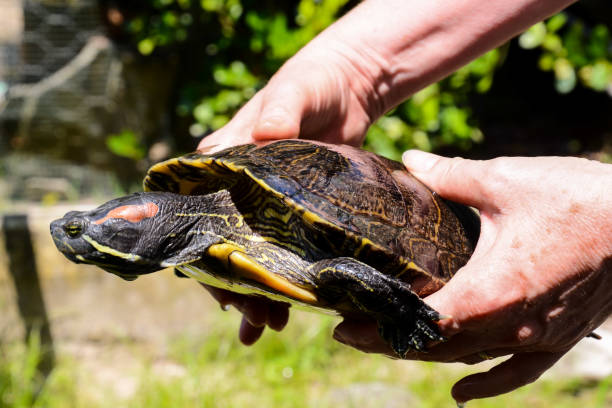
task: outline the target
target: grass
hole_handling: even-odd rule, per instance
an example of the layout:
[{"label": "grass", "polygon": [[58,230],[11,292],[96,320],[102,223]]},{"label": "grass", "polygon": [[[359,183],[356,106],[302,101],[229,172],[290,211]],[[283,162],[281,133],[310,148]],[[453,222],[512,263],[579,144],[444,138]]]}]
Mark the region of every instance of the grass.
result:
[{"label": "grass", "polygon": [[[390,360],[379,356],[367,355],[351,350],[331,340],[330,335],[336,319],[298,312],[292,314],[292,322],[282,334],[267,331],[259,342],[251,347],[243,347],[236,339],[236,315],[219,313],[209,331],[197,336],[185,336],[172,340],[167,350],[154,352],[138,344],[120,344],[139,362],[134,370],[116,370],[112,374],[117,380],[114,388],[96,378],[98,367],[88,368],[69,353],[60,351],[55,368],[45,382],[35,371],[40,357],[40,344],[34,335],[27,345],[16,343],[0,345],[0,407],[108,407],[123,406],[132,408],[193,407],[320,407],[324,408],[357,407],[454,407],[449,391],[453,383],[470,371],[467,367]],[[539,381],[505,396],[472,402],[467,407],[586,407],[602,408],[612,406],[612,377],[590,384],[577,380],[555,381]],[[117,385],[131,385],[126,395],[116,393]]]}]

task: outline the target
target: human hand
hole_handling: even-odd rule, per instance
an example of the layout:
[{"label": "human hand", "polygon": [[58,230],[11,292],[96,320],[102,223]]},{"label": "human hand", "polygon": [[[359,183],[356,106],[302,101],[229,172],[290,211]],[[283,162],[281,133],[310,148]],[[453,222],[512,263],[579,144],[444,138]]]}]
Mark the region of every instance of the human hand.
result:
[{"label": "human hand", "polygon": [[370,125],[389,108],[378,95],[375,88],[381,69],[378,65],[377,57],[364,46],[354,47],[345,41],[339,41],[332,30],[323,33],[312,41],[284,64],[270,80],[267,85],[239,110],[228,124],[203,139],[197,149],[209,149],[212,145],[217,150],[239,144],[297,138],[360,146]]},{"label": "human hand", "polygon": [[278,331],[282,330],[288,322],[289,314],[289,303],[275,301],[259,296],[251,296],[243,295],[203,284],[201,285],[220,303],[222,310],[226,310],[229,305],[233,306],[243,314],[241,325],[239,331],[239,338],[242,343],[246,345],[250,345],[256,342],[263,332],[266,325],[272,329]]},{"label": "human hand", "polygon": [[[272,78],[269,83],[250,100],[233,118],[227,125],[202,140],[198,147],[199,151],[212,152],[239,144],[263,142],[269,140],[296,138],[308,139],[359,146],[362,142],[368,127],[384,110],[373,95],[368,68],[373,72],[377,70],[376,64],[361,54],[365,49],[361,48],[359,53],[344,43],[318,37],[287,62]],[[288,317],[288,304],[269,300],[261,297],[246,296],[203,285],[221,305],[232,305],[244,314],[239,333],[240,340],[247,345],[253,344],[261,335],[266,325],[275,330],[280,330],[286,325]],[[325,40],[325,47],[319,44]]]},{"label": "human hand", "polygon": [[[473,257],[443,288],[424,300],[441,314],[453,316],[439,322],[440,329],[449,341],[431,346],[427,353],[413,353],[407,358],[432,361],[476,363],[488,358],[507,355],[513,356],[486,372],[468,376],[454,385],[452,395],[459,402],[502,394],[534,381],[580,340],[602,323],[612,313],[612,166],[578,158],[503,158],[487,161],[449,159],[414,151],[404,155],[405,164],[413,174],[443,197],[479,208],[482,221],[481,234]],[[336,328],[334,338],[366,352],[393,354],[378,334],[376,325],[345,321]]]},{"label": "human hand", "polygon": [[367,128],[382,114],[415,92],[444,77],[482,53],[494,47],[565,6],[574,0],[523,0],[511,3],[500,0],[483,3],[476,0],[466,1],[448,8],[441,2],[411,2],[374,0],[361,3],[314,39],[284,65],[272,78],[269,83],[246,104],[227,125],[203,139],[197,149],[212,151],[240,144],[299,137],[333,143],[342,143],[357,146],[361,145]]}]

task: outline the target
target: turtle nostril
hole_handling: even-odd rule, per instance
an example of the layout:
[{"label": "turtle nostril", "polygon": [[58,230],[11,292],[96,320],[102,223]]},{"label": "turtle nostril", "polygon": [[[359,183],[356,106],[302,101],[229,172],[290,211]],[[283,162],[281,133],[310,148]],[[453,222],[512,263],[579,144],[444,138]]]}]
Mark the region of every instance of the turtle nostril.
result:
[{"label": "turtle nostril", "polygon": [[69,221],[63,225],[63,229],[68,236],[72,238],[76,238],[82,234],[84,227],[83,222],[78,219],[74,219]]}]

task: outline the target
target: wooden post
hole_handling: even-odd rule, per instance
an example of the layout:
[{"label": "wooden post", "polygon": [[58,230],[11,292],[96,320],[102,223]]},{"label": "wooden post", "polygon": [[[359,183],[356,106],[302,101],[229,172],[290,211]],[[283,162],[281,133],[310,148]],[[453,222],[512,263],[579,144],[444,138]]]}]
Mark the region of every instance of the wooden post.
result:
[{"label": "wooden post", "polygon": [[53,368],[55,358],[50,326],[39,281],[31,237],[26,214],[3,215],[3,225],[5,244],[9,260],[9,270],[13,280],[17,297],[18,309],[24,325],[26,343],[28,342],[33,331],[37,330],[40,337],[41,353],[41,359],[38,366],[38,371],[46,378]]}]

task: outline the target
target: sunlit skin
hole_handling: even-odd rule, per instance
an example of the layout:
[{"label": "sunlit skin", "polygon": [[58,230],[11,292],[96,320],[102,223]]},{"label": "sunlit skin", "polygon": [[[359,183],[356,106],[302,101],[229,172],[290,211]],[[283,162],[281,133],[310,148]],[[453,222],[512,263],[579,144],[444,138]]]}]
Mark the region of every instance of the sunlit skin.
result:
[{"label": "sunlit skin", "polygon": [[[429,353],[410,355],[413,359],[475,363],[488,356],[514,355],[490,371],[466,377],[453,387],[453,397],[459,402],[505,393],[535,380],[577,342],[603,322],[612,310],[612,166],[574,158],[504,158],[478,162],[446,158],[413,151],[404,156],[404,164],[421,180],[444,197],[479,208],[483,222],[480,240],[473,259],[443,288],[425,301],[449,318],[440,324],[449,341],[431,347]],[[361,3],[290,59],[269,82],[226,126],[203,140],[200,149],[213,150],[240,143],[299,137],[360,146],[367,128],[382,114],[417,91],[571,3],[566,0],[475,1],[467,0],[452,3],[440,1],[395,1],[371,0]],[[277,331],[283,328],[289,317],[287,305],[210,289],[214,297],[223,305],[233,305],[245,314],[239,333],[242,343],[251,344],[258,339],[266,325]],[[336,327],[334,338],[366,352],[390,354],[373,325],[347,321]]]}]

